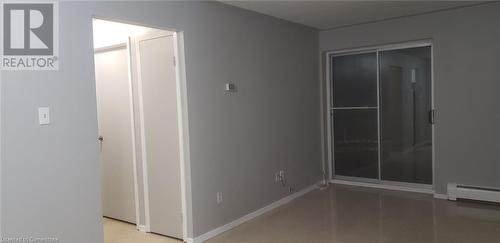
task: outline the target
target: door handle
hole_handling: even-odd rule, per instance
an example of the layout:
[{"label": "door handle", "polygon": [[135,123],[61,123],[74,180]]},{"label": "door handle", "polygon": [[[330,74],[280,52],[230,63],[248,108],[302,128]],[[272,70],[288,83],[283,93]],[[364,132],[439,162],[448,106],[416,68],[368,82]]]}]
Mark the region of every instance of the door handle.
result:
[{"label": "door handle", "polygon": [[433,109],[429,111],[429,123],[433,125],[435,124],[435,109]]},{"label": "door handle", "polygon": [[103,142],[104,138],[103,140],[103,136],[100,136],[98,137],[99,145],[100,152],[102,152]]}]

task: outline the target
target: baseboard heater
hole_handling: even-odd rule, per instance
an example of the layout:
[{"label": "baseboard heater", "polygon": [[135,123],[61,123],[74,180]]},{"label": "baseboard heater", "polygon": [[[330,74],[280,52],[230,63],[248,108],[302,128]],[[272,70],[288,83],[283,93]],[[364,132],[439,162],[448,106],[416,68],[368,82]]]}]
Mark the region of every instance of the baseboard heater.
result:
[{"label": "baseboard heater", "polygon": [[458,199],[468,199],[481,201],[492,202],[500,203],[500,189],[496,188],[490,188],[474,186],[455,184],[450,183],[447,188],[448,194],[448,199],[454,201]]}]

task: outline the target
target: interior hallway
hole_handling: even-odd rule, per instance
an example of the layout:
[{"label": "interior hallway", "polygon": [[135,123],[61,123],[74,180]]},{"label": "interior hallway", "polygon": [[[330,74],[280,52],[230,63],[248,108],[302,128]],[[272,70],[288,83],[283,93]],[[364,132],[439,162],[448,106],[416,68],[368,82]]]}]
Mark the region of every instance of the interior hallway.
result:
[{"label": "interior hallway", "polygon": [[475,242],[490,243],[499,242],[500,236],[500,206],[467,202],[454,202],[438,199],[434,199],[431,195],[338,185],[333,185],[327,190],[322,191],[316,190],[288,204],[216,237],[206,242],[213,243],[221,243],[232,242],[245,243],[270,242],[274,243],[287,242],[370,243],[468,243]]},{"label": "interior hallway", "polygon": [[143,233],[136,230],[136,226],[133,224],[107,218],[103,218],[104,232],[104,243],[180,243],[181,241],[160,235],[148,233]]}]

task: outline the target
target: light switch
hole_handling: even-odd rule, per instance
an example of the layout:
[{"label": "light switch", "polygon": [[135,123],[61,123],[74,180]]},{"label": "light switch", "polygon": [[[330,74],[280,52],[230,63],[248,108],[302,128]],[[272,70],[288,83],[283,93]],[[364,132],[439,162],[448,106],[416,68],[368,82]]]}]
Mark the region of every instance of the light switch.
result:
[{"label": "light switch", "polygon": [[39,120],[39,124],[42,125],[46,125],[50,124],[50,112],[49,107],[40,107],[38,108]]}]

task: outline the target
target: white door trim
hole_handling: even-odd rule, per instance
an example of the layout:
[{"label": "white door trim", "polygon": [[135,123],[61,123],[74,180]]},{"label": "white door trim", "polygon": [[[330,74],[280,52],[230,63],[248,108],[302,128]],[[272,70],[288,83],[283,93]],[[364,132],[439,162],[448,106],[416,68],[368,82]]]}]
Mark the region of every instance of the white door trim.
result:
[{"label": "white door trim", "polygon": [[138,45],[138,41],[134,38],[131,37],[130,40],[131,44],[131,48],[130,53],[134,56],[132,60],[133,60],[132,69],[136,71],[136,75],[133,77],[137,79],[138,110],[140,130],[141,148],[141,159],[142,171],[143,193],[144,208],[145,212],[144,217],[145,222],[144,227],[146,232],[150,232],[149,203],[149,189],[148,184],[147,161],[147,157],[145,141],[146,141],[145,134],[144,118],[143,107],[143,95],[141,75],[141,68],[140,59],[137,51]]},{"label": "white door trim", "polygon": [[184,32],[174,32],[174,49],[176,65],[175,68],[176,75],[177,93],[179,137],[180,153],[181,190],[183,235],[183,239],[188,239],[188,234],[189,224],[193,224],[190,220],[188,221],[188,202],[191,203],[191,188],[190,184],[191,180],[190,157],[190,151],[188,117],[187,86],[185,64],[184,39]]},{"label": "white door trim", "polygon": [[121,49],[128,48],[128,46],[127,42],[122,42],[117,44],[106,46],[95,48],[94,49],[94,54],[115,50]]},{"label": "white door trim", "polygon": [[138,176],[137,165],[137,153],[136,134],[135,127],[136,123],[135,119],[133,91],[133,75],[132,71],[131,42],[130,38],[128,38],[126,44],[127,51],[127,55],[129,83],[129,104],[131,112],[130,111],[131,119],[130,117],[131,123],[132,144],[133,150],[132,152],[133,156],[133,163],[134,169],[133,167],[134,179],[134,191],[136,214],[136,226],[139,230],[140,220],[139,194]]}]

